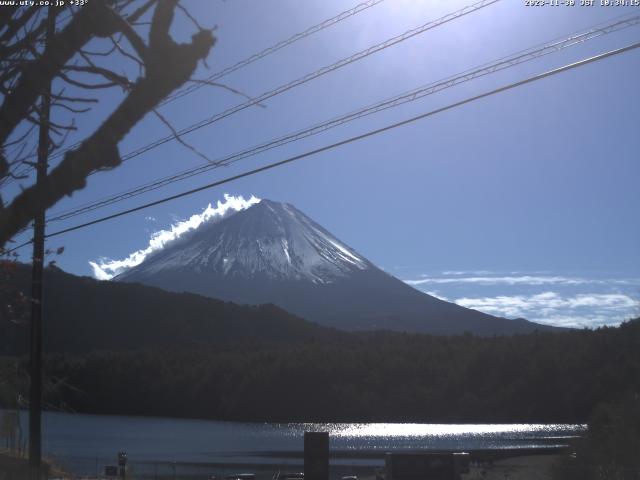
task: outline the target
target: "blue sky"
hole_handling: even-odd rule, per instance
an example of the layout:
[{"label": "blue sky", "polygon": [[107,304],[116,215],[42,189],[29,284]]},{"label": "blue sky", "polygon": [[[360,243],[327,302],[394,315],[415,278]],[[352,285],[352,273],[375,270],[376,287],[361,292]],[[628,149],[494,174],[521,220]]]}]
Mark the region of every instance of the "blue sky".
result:
[{"label": "blue sky", "polygon": [[[49,245],[67,247],[57,260],[60,267],[77,274],[92,274],[88,262],[101,257],[122,258],[147,245],[151,234],[201,211],[227,193],[290,202],[379,266],[424,291],[490,313],[557,324],[593,326],[616,323],[640,312],[640,226],[637,220],[640,175],[638,126],[640,51],[633,51],[431,117],[420,122],[253,177],[56,238]],[[526,7],[523,0],[503,0],[285,93],[185,137],[195,147],[215,159],[538,44],[544,43],[640,9],[617,7]],[[388,0],[219,80],[253,97],[400,33],[468,5],[469,1],[435,1]],[[330,131],[89,214],[49,226],[50,232],[197,186],[391,123],[592,55],[640,40],[638,25],[459,86]],[[355,5],[357,1],[190,1],[184,2],[203,25],[217,25],[217,42],[199,79]],[[202,159],[174,141],[134,159],[113,171],[92,176],[86,189],[53,207],[52,214],[202,163]],[[245,100],[221,88],[207,87],[161,108],[164,115],[179,129]],[[150,115],[120,144],[122,154],[169,133],[164,125]],[[123,94],[116,90],[102,93],[102,104],[83,117],[77,139],[92,130]],[[194,27],[178,16],[173,34],[187,39]],[[132,73],[131,65],[116,66]],[[26,261],[30,249],[22,249]]]}]

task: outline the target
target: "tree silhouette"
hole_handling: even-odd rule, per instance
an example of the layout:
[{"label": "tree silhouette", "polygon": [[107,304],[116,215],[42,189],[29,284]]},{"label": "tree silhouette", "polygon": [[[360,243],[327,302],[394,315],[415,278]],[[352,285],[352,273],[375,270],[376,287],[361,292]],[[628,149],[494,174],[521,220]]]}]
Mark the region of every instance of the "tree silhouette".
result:
[{"label": "tree silhouette", "polygon": [[[201,28],[177,0],[93,0],[73,10],[69,19],[61,18],[62,27],[45,43],[47,9],[40,7],[1,7],[0,14],[0,133],[0,183],[28,178],[23,174],[33,164],[28,153],[29,136],[39,124],[39,99],[49,81],[64,85],[51,94],[52,109],[58,107],[73,115],[81,115],[99,101],[95,98],[69,92],[84,92],[116,87],[123,89],[124,97],[95,130],[67,151],[55,167],[50,169],[42,186],[32,185],[25,188],[6,205],[0,200],[0,248],[32,221],[39,210],[49,208],[61,199],[85,187],[87,176],[96,171],[112,169],[121,164],[118,145],[131,129],[172,92],[190,80],[200,60],[204,60],[215,42],[212,31]],[[177,43],[169,33],[177,10],[184,12],[197,28],[189,43]],[[76,129],[73,119],[63,125],[50,121],[50,149],[59,148],[69,132]],[[138,64],[139,77],[132,80],[114,70],[113,65],[118,59]],[[105,43],[111,47],[96,51],[87,49],[91,41]],[[62,9],[51,7],[50,14],[63,16]]]}]

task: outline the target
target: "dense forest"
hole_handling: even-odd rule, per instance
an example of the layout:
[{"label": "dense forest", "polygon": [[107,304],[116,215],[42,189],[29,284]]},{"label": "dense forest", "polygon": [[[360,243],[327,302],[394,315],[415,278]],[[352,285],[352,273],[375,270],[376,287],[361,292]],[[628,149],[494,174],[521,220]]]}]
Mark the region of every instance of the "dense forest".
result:
[{"label": "dense forest", "polygon": [[[240,305],[193,294],[171,292],[140,284],[100,281],[91,278],[72,275],[56,268],[47,268],[45,272],[45,294],[43,305],[44,351],[51,353],[86,353],[97,350],[133,350],[149,348],[237,343],[248,341],[295,342],[311,340],[339,340],[347,337],[346,333],[299,318],[274,305]],[[21,263],[0,261],[0,355],[25,355],[28,351],[28,297],[30,290],[31,273],[30,266]],[[513,320],[528,332],[521,320]],[[11,304],[11,311],[2,311]]]},{"label": "dense forest", "polygon": [[[98,281],[92,278],[75,276],[54,268],[48,268],[45,273],[44,322],[44,352],[84,353],[96,350],[133,350],[153,347],[203,345],[257,340],[275,342],[288,342],[339,337],[341,333],[303,320],[273,305],[248,306],[235,304],[188,293],[174,293],[138,284]],[[15,305],[10,319],[7,312],[0,312],[0,355],[25,355],[28,351],[28,302],[18,303],[15,298],[27,298],[30,286],[30,266],[13,262],[5,279],[0,277],[0,307],[7,304]]]},{"label": "dense forest", "polygon": [[626,396],[614,401],[603,402],[597,405],[592,412],[588,420],[588,432],[573,442],[574,455],[565,456],[553,466],[552,475],[553,480],[637,480],[640,476],[640,395],[636,394]]},{"label": "dense forest", "polygon": [[[448,337],[386,332],[348,333],[317,326],[273,306],[241,306],[190,294],[172,293],[141,285],[104,282],[70,275],[56,269],[46,270],[47,294],[45,301],[45,402],[48,408],[91,413],[155,415],[253,421],[414,421],[437,422],[585,422],[596,405],[640,393],[640,318],[615,328],[534,333],[511,336],[480,337],[469,334]],[[13,310],[4,312],[0,327],[0,406],[15,406],[27,392],[26,357],[28,324],[18,302]],[[11,282],[4,282],[0,300],[19,298],[29,284],[29,267],[11,264]]]},{"label": "dense forest", "polygon": [[[51,354],[46,358],[47,402],[50,407],[89,413],[156,415],[254,421],[406,421],[443,422],[585,422],[595,405],[640,393],[640,318],[615,328],[554,333],[540,332],[510,337],[483,338],[470,335],[443,337],[382,332],[350,334],[288,342],[250,342],[150,348],[136,351],[101,351],[79,354]],[[5,356],[0,362],[4,380],[2,398],[5,405],[13,401],[15,388],[20,388],[20,376],[15,373],[24,369],[24,360]]]}]

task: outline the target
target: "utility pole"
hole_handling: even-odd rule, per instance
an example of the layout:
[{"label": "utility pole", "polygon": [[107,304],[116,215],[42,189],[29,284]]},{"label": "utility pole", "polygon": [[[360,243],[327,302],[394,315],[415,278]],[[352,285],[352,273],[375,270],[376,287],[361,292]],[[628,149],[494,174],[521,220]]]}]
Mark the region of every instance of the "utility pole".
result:
[{"label": "utility pole", "polygon": [[[45,235],[45,207],[35,215],[34,224],[32,274],[31,310],[30,335],[30,381],[29,404],[29,462],[33,480],[42,478],[41,460],[42,456],[41,420],[42,406],[42,385],[43,381],[42,364],[42,310],[43,272],[45,251],[44,247]],[[39,119],[39,135],[38,154],[36,170],[37,174],[36,183],[38,189],[44,188],[48,168],[49,134],[51,98],[51,82],[48,82],[42,94],[42,98]],[[49,48],[52,37],[55,33],[55,15],[53,6],[49,6],[47,20],[45,51]]]}]

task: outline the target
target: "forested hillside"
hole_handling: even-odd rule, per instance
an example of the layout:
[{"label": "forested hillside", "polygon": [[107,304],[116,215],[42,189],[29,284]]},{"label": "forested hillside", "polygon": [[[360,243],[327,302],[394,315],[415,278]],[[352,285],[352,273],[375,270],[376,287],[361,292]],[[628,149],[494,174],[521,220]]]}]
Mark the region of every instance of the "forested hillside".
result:
[{"label": "forested hillside", "polygon": [[[113,282],[102,282],[86,277],[78,277],[54,268],[45,271],[44,326],[44,353],[64,352],[69,353],[82,353],[98,349],[117,350],[133,350],[141,348],[222,343],[257,340],[279,342],[300,341],[313,338],[329,338],[339,334],[335,331],[304,321],[273,305],[244,306],[191,294],[167,292],[156,288],[135,284],[124,284]],[[28,351],[28,309],[25,303],[22,313],[13,321],[0,320],[0,355],[23,355]],[[29,292],[30,268],[22,264],[14,264],[10,288],[0,289],[0,300],[14,303],[20,292]]]},{"label": "forested hillside", "polygon": [[[470,335],[447,337],[386,333],[350,334],[330,339],[314,339],[288,344],[254,342],[228,345],[157,348],[134,352],[97,352],[80,355],[51,355],[45,362],[50,387],[47,402],[51,405],[82,412],[173,416],[236,420],[276,421],[368,421],[482,422],[584,422],[596,404],[640,392],[640,318],[615,328],[554,333],[535,333],[510,337],[483,338]],[[16,359],[6,358],[2,361],[5,379],[15,370]]]}]

